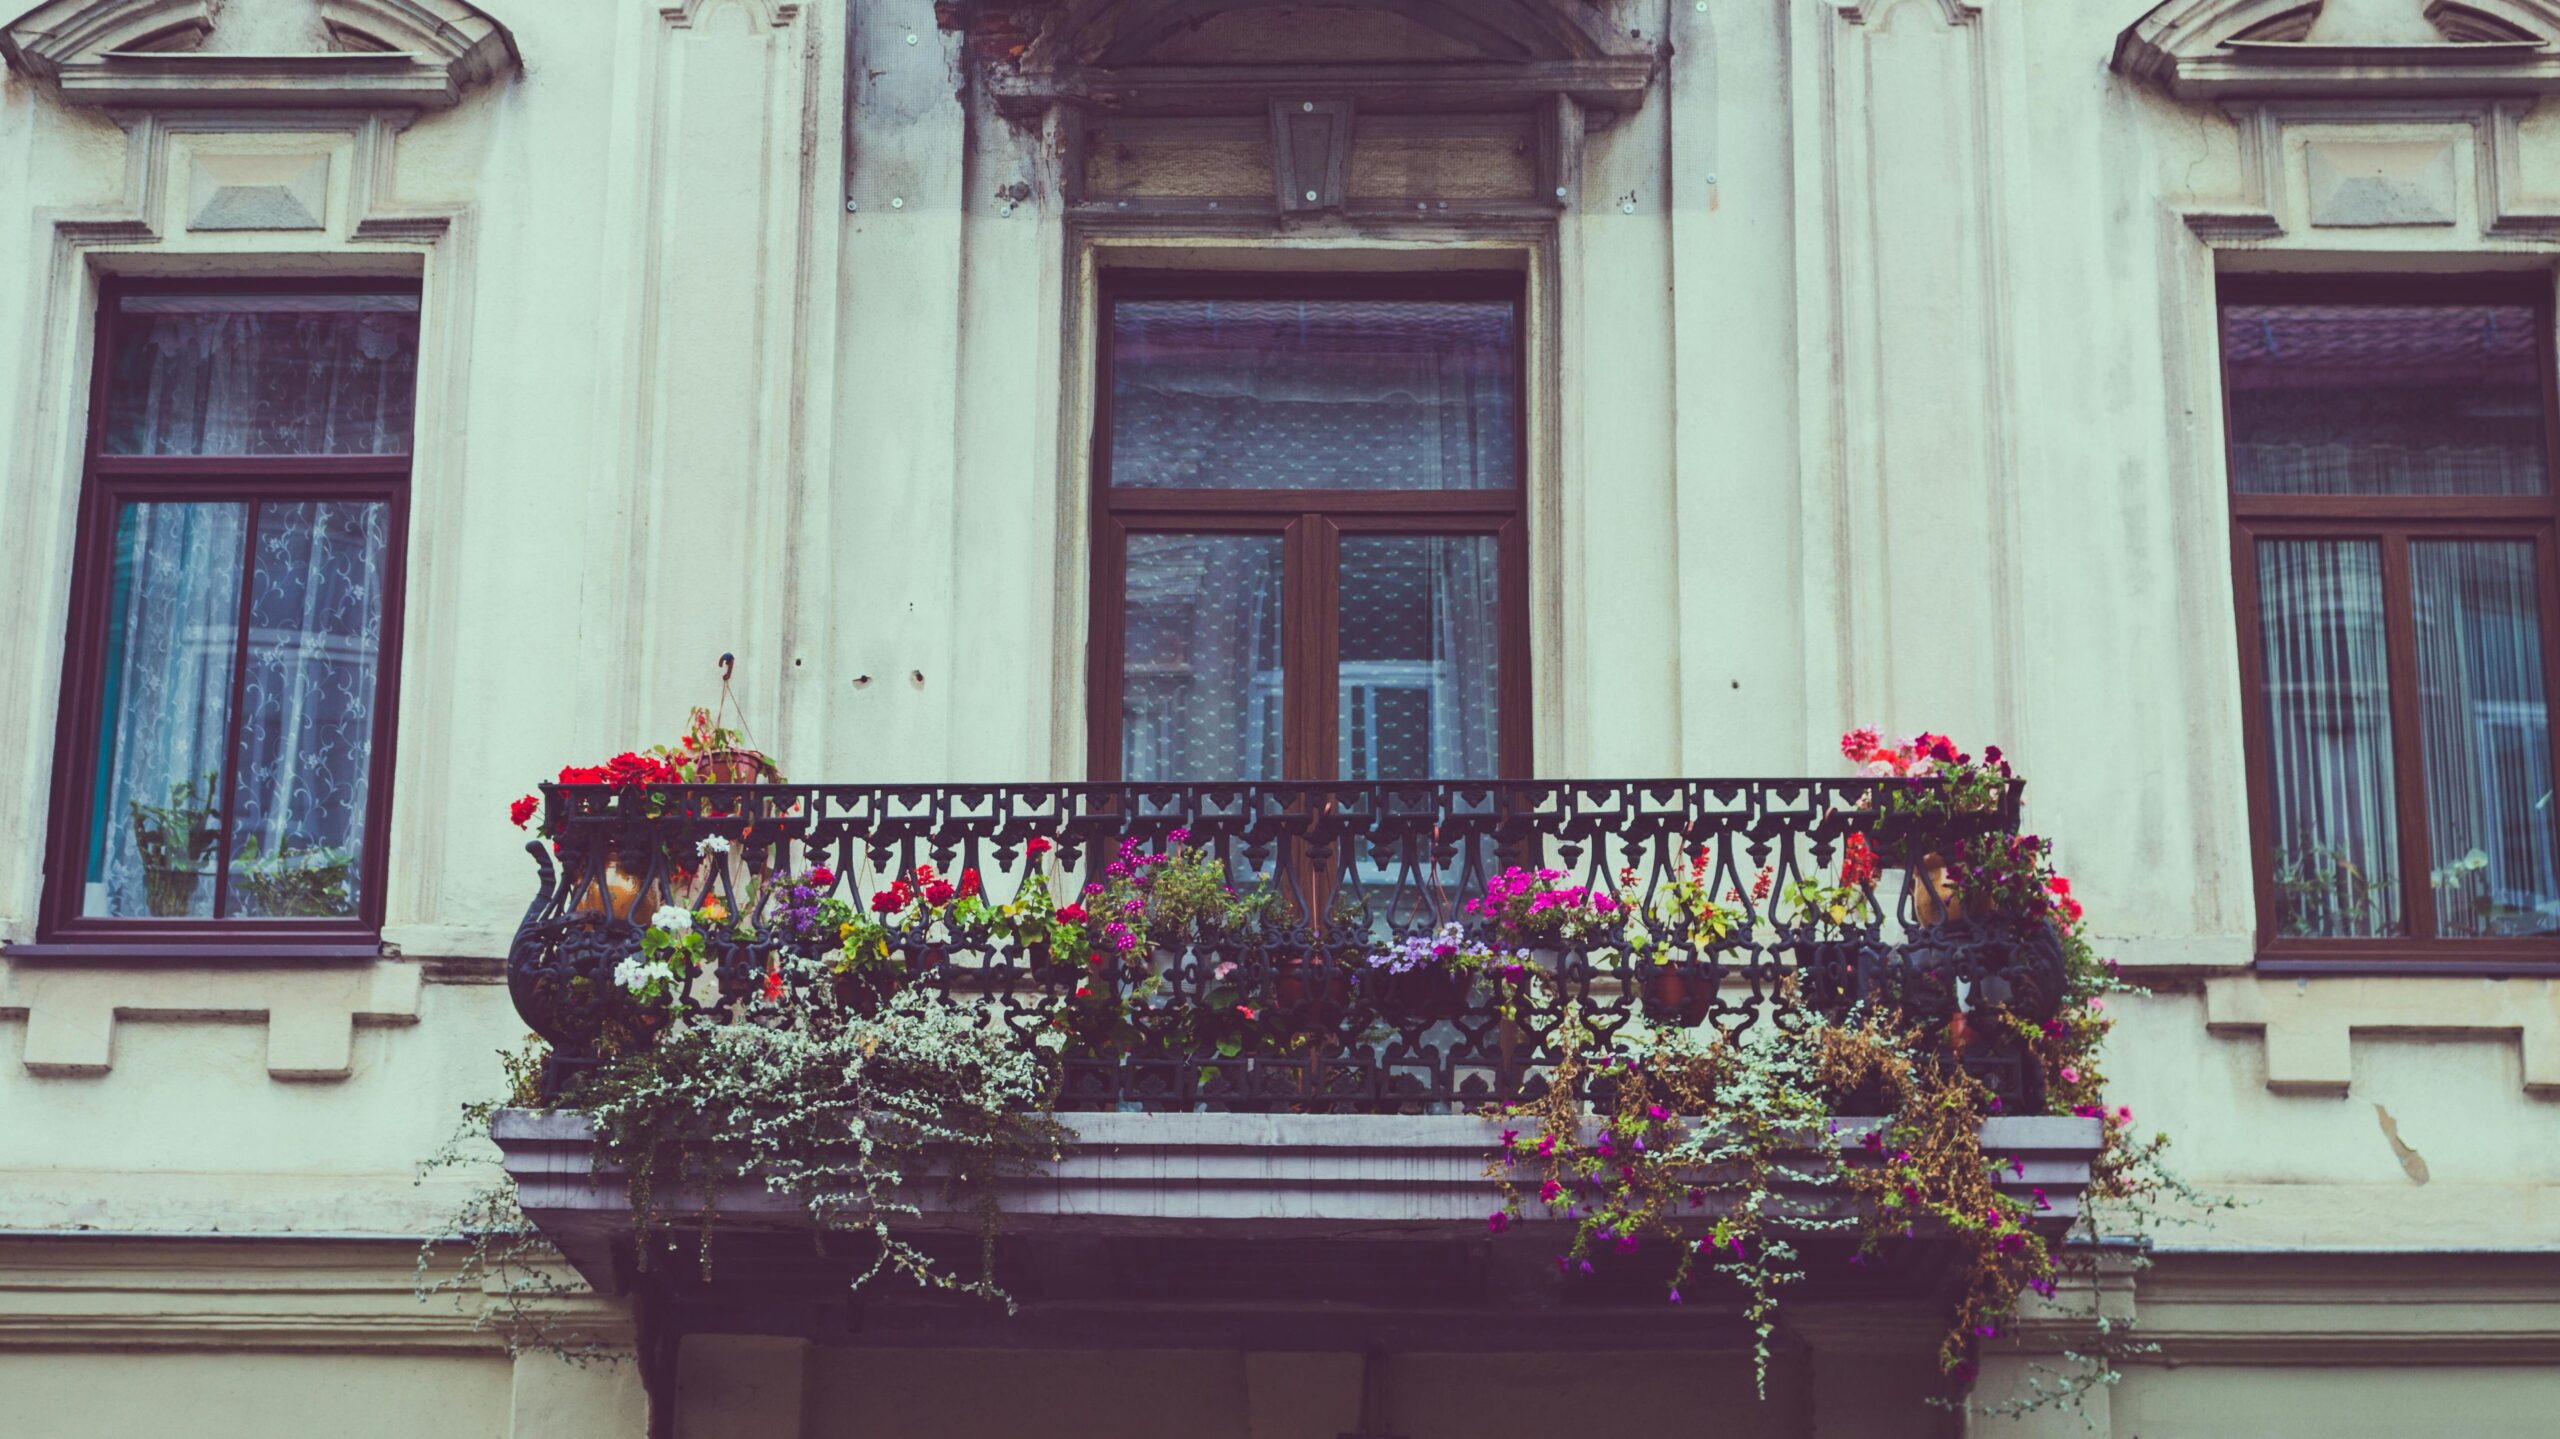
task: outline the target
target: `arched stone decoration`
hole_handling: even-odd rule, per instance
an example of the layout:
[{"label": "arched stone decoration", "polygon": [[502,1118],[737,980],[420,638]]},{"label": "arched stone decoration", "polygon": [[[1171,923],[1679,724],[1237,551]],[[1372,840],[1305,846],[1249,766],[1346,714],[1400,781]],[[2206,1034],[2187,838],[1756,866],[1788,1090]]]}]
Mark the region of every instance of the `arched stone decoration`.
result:
[{"label": "arched stone decoration", "polygon": [[466,91],[520,64],[512,36],[503,25],[467,0],[317,0],[318,20],[330,46],[297,53],[249,54],[197,48],[218,31],[222,8],[210,0],[47,0],[0,28],[0,57],[14,70],[54,82],[68,101],[97,105],[213,107],[247,106],[437,108],[456,104]]},{"label": "arched stone decoration", "polygon": [[2120,34],[2113,58],[2114,69],[2184,99],[2258,99],[2349,94],[2393,97],[2539,95],[2560,89],[2560,0],[2166,0]]}]

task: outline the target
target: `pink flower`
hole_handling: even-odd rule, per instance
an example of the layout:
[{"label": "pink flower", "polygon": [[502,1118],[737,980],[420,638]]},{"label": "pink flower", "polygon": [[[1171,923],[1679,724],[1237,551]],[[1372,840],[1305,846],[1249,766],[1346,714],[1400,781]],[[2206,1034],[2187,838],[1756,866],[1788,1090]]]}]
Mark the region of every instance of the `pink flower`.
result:
[{"label": "pink flower", "polygon": [[1840,746],[1843,757],[1854,763],[1864,763],[1871,757],[1880,745],[1880,734],[1876,727],[1870,725],[1857,727],[1842,736]]},{"label": "pink flower", "polygon": [[2074,1066],[2066,1065],[2060,1068],[2058,1076],[2064,1084],[2075,1084],[2079,1082],[2080,1073]]}]

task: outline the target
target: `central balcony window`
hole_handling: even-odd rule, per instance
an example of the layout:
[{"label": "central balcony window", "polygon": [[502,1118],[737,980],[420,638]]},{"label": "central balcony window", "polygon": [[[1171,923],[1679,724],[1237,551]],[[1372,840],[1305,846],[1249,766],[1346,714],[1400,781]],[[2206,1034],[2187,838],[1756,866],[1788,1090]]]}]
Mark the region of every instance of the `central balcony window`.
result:
[{"label": "central balcony window", "polygon": [[1097,420],[1091,774],[1147,782],[1481,779],[1529,772],[1521,281],[1515,274],[1365,277],[1107,275],[1103,295],[1103,408]]}]

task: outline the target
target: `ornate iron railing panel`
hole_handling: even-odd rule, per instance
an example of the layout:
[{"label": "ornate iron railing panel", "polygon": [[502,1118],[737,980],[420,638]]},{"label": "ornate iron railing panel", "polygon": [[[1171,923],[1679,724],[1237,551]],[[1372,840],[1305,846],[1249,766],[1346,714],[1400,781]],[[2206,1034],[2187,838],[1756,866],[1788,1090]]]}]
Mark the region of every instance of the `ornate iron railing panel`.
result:
[{"label": "ornate iron railing panel", "polygon": [[[510,986],[521,1014],[554,1049],[553,1090],[597,1058],[647,1043],[683,1012],[723,1006],[785,1018],[792,1003],[872,1010],[899,988],[922,988],[976,1004],[988,1023],[1031,1037],[1064,1033],[1062,1109],[1440,1112],[1538,1092],[1559,1055],[1567,1016],[1604,1040],[1631,1025],[1788,1025],[1878,998],[1934,1030],[1968,1007],[2050,1018],[2063,990],[2061,946],[2044,922],[1965,916],[1933,879],[1938,858],[1972,836],[2015,830],[2017,787],[1992,808],[1929,814],[1908,781],[1785,779],[1531,782],[920,785],[547,786],[541,885],[510,954]],[[1211,917],[1148,915],[1143,944],[1103,940],[1108,913],[1079,927],[1086,953],[1053,953],[1056,929],[1020,916],[1148,892],[1127,882],[1178,846],[1192,877],[1213,873]],[[662,905],[705,914],[706,972],[688,992],[642,1002],[614,978]],[[1969,1027],[1962,1055],[2018,1114],[2041,1109],[2035,1069],[1985,1025]],[[1373,958],[1416,935],[1479,955],[1474,972],[1382,969]],[[821,898],[873,919],[863,962],[849,966],[839,932],[783,913],[796,900],[803,915]],[[979,923],[918,902],[887,910],[884,889],[940,882],[980,894]],[[1535,896],[1572,895],[1573,923],[1548,928]],[[1509,908],[1472,906],[1498,878],[1527,897]],[[782,1005],[762,998],[789,979]]]}]

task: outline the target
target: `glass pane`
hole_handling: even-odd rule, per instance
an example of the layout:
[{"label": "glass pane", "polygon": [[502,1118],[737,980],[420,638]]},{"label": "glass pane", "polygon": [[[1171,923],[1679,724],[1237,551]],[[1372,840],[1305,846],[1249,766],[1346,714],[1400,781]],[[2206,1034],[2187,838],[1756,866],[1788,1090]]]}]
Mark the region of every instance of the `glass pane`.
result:
[{"label": "glass pane", "polygon": [[409,451],[418,342],[416,295],[247,295],[131,295],[118,301],[106,400],[105,453],[127,455],[209,455],[400,454]]},{"label": "glass pane", "polygon": [[239,743],[228,912],[241,917],[350,917],[357,913],[378,686],[389,526],[388,506],[380,501],[263,503],[259,508]]},{"label": "glass pane", "polygon": [[1124,300],[1113,306],[1110,483],[1119,487],[1386,490],[1479,490],[1517,487],[1517,346],[1514,308],[1503,301],[1197,300]]},{"label": "glass pane", "polygon": [[1421,780],[1497,777],[1500,773],[1499,551],[1494,536],[1398,536],[1345,536],[1340,542],[1338,772],[1345,779]]},{"label": "glass pane", "polygon": [[2403,918],[2398,876],[2382,572],[2379,545],[2370,541],[2267,540],[2257,543],[2266,708],[2270,745],[2278,932],[2295,936],[2372,937],[2402,933]]},{"label": "glass pane", "polygon": [[2330,304],[2226,305],[2223,314],[2233,488],[2240,493],[2322,495],[2515,495],[2547,491],[2540,339],[2532,307],[2509,304]]},{"label": "glass pane", "polygon": [[2553,792],[2534,546],[2528,541],[2413,542],[2411,570],[2428,797],[2431,877],[2439,931],[2448,936],[2546,934],[2560,928],[2560,873],[2555,873]]},{"label": "glass pane", "polygon": [[107,635],[101,729],[82,912],[94,916],[211,916],[216,852],[247,515],[245,504],[142,502],[122,506],[117,521]]},{"label": "glass pane", "polygon": [[1159,534],[1129,535],[1126,581],[1122,751],[1123,776],[1130,781],[1202,782],[1281,777],[1283,760],[1281,618],[1283,541],[1276,535]]}]

